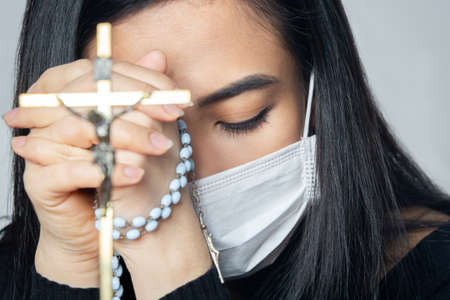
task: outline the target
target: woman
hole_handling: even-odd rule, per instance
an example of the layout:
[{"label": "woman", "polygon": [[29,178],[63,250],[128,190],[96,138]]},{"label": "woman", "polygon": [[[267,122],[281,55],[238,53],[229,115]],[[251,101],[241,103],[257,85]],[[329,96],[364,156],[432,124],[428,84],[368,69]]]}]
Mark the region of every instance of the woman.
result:
[{"label": "woman", "polygon": [[[220,270],[227,280],[221,285],[189,197],[196,198],[185,188],[181,189],[181,202],[158,228],[135,241],[117,240],[114,244],[126,267],[122,280],[125,299],[318,299],[446,299],[450,298],[448,242],[450,198],[439,190],[398,145],[373,102],[342,4],[337,0],[270,1],[79,1],[28,1],[20,44],[17,93],[93,91],[92,60],[95,56],[95,24],[104,21],[113,22],[113,83],[116,90],[165,90],[177,87],[192,90],[194,107],[142,106],[118,120],[113,127],[112,144],[118,150],[113,192],[115,212],[128,219],[151,209],[167,191],[180,146],[175,120],[182,115],[192,139],[193,156],[197,183],[206,223],[221,254]],[[101,184],[102,177],[88,149],[97,143],[91,126],[62,109],[15,109],[4,116],[6,123],[15,130],[12,145],[15,154],[14,213],[12,223],[4,229],[1,247],[2,270],[0,280],[4,299],[89,299],[98,297],[97,233],[94,227],[93,190]],[[274,162],[286,153],[294,156],[283,161],[286,172]],[[271,165],[258,174],[253,166],[267,166]],[[310,152],[298,153],[299,146]]]}]

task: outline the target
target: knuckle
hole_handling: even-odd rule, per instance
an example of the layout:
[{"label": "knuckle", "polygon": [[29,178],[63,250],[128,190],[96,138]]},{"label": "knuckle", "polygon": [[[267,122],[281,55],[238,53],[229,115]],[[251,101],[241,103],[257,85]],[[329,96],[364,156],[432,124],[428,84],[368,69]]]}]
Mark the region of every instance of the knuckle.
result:
[{"label": "knuckle", "polygon": [[69,146],[63,146],[65,145],[61,146],[57,154],[59,157],[61,159],[65,161],[70,160],[74,160],[75,155],[74,154],[72,148],[73,150],[73,148]]},{"label": "knuckle", "polygon": [[36,83],[36,87],[37,86],[39,90],[44,91],[48,91],[49,86],[48,82],[50,78],[52,73],[54,72],[56,67],[52,67],[50,68],[45,70],[41,75]]},{"label": "knuckle", "polygon": [[53,66],[48,68],[41,74],[40,79],[46,79],[57,70],[59,66]]},{"label": "knuckle", "polygon": [[75,77],[78,77],[84,74],[92,71],[93,67],[92,62],[88,59],[81,59],[77,60],[71,69],[72,76],[75,75]]},{"label": "knuckle", "polygon": [[133,134],[129,134],[135,130],[131,130],[131,128],[126,128],[130,126],[125,126],[126,122],[119,119],[117,121],[112,124],[112,126],[111,130],[113,134],[112,137],[112,141],[113,145],[120,147],[122,145],[132,145],[132,138]]},{"label": "knuckle", "polygon": [[30,180],[32,179],[33,175],[29,168],[27,167],[27,163],[23,174],[23,180],[25,188],[28,187],[29,187],[29,183],[34,181]]},{"label": "knuckle", "polygon": [[151,122],[150,126],[151,130],[149,131],[149,135],[150,134],[155,131],[162,132],[163,130],[163,126],[162,122],[152,119]]},{"label": "knuckle", "polygon": [[79,145],[82,147],[90,147],[92,144],[92,138],[93,130],[90,126],[90,124],[81,120],[76,116],[71,115],[66,117],[62,123],[57,125],[57,130],[61,132],[60,134],[64,136],[64,139],[72,145]]},{"label": "knuckle", "polygon": [[37,184],[35,183],[39,181],[35,179],[37,178],[36,170],[32,170],[29,166],[29,162],[26,162],[24,171],[23,175],[23,179],[24,187],[25,190],[30,199],[35,198],[32,196],[38,195],[39,193],[39,187],[42,187],[42,184]]}]

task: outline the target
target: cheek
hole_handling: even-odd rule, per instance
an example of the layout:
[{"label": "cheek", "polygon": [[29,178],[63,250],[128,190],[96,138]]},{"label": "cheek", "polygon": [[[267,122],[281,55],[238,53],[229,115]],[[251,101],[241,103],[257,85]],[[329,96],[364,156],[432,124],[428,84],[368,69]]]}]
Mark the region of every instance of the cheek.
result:
[{"label": "cheek", "polygon": [[245,134],[232,136],[215,127],[215,129],[208,132],[204,129],[212,126],[210,124],[201,124],[194,119],[186,119],[192,138],[192,146],[194,150],[193,158],[196,164],[196,178],[199,179],[242,164],[256,159],[287,146],[298,141],[301,137],[302,127],[301,121],[303,118],[301,114],[302,110],[299,103],[295,100],[295,96],[276,103],[274,107],[269,113],[266,121],[256,130]]}]

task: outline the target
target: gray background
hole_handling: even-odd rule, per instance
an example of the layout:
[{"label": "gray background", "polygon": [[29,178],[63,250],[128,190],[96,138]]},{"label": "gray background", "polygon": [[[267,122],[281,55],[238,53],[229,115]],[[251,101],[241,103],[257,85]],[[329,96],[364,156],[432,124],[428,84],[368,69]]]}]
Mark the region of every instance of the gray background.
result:
[{"label": "gray background", "polygon": [[[416,160],[439,186],[450,193],[450,136],[448,132],[450,128],[450,94],[449,90],[450,68],[450,19],[448,15],[450,8],[450,1],[446,0],[425,1],[421,0],[379,0],[375,1],[343,0],[344,4],[349,16],[361,56],[380,107],[401,142]],[[0,13],[0,61],[2,68],[0,75],[0,114],[9,110],[13,92],[14,64],[16,45],[19,33],[19,25],[25,5],[25,0],[17,0],[6,3]],[[9,145],[9,129],[0,121],[0,165],[0,216],[10,211],[10,205],[6,199],[10,199],[10,165],[11,153]]]}]

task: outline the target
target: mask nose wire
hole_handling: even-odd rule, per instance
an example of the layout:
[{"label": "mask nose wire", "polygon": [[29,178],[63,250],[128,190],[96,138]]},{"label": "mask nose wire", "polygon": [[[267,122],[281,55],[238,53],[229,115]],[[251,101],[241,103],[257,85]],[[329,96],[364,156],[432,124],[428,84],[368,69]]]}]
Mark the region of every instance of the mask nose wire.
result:
[{"label": "mask nose wire", "polygon": [[305,119],[304,129],[303,134],[303,138],[305,138],[308,136],[310,120],[311,109],[312,99],[313,101],[314,87],[314,83],[315,79],[314,70],[312,70],[311,73],[309,86],[307,102],[307,107]]}]

